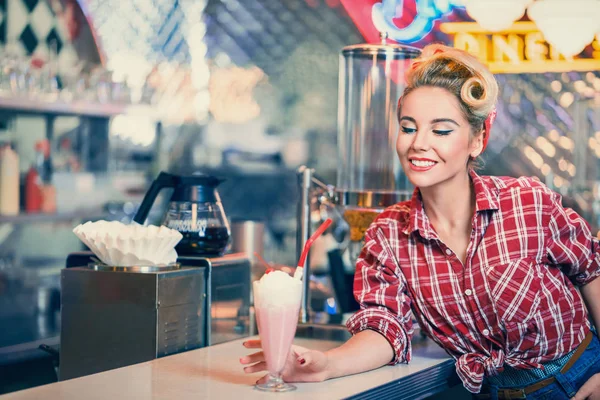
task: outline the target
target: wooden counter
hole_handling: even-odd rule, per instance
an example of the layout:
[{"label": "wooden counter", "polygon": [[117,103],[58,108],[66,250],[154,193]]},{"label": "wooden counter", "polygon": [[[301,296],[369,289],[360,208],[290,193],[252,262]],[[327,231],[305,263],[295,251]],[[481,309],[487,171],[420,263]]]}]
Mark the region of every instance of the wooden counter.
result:
[{"label": "wooden counter", "polygon": [[[195,399],[328,399],[351,398],[355,396],[362,398],[382,399],[391,398],[414,399],[437,393],[448,388],[448,381],[455,377],[454,363],[442,349],[428,339],[413,340],[413,358],[410,365],[387,366],[376,370],[357,375],[335,379],[320,383],[297,384],[297,391],[285,393],[265,393],[253,389],[254,382],[264,374],[245,374],[238,360],[241,356],[252,352],[242,346],[243,340],[238,340],[83,377],[0,396],[1,400],[47,399],[73,400],[118,399]],[[295,344],[315,349],[325,350],[340,344],[332,341],[305,339],[296,339]]]}]

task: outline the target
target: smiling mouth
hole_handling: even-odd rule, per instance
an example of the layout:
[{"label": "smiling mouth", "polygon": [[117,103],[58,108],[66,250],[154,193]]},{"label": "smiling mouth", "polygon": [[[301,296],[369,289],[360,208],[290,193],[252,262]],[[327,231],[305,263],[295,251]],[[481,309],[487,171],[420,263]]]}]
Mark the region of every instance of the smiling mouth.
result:
[{"label": "smiling mouth", "polygon": [[419,160],[409,159],[410,163],[418,167],[429,167],[434,165],[437,164],[436,162],[432,161]]}]

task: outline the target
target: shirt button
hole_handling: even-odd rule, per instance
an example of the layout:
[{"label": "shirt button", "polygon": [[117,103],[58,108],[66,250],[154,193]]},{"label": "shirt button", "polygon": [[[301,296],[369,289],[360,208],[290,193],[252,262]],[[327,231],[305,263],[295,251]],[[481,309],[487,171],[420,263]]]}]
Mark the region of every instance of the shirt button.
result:
[{"label": "shirt button", "polygon": [[491,332],[487,329],[484,329],[482,332],[482,333],[484,336],[488,336],[490,333]]},{"label": "shirt button", "polygon": [[472,294],[472,290],[470,289],[466,289],[465,291],[465,295],[470,296]]},{"label": "shirt button", "polygon": [[448,248],[448,249],[445,250],[445,251],[447,255],[451,255],[452,254],[452,250]]}]

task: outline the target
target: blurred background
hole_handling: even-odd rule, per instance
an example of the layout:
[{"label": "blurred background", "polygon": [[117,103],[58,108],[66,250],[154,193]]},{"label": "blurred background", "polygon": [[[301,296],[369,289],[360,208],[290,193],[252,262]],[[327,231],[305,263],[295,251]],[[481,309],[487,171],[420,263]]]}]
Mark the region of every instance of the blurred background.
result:
[{"label": "blurred background", "polygon": [[[337,132],[339,53],[344,46],[373,41],[345,1],[327,0],[0,0],[0,144],[12,152],[3,159],[18,167],[19,204],[16,213],[10,210],[0,212],[0,358],[2,365],[29,364],[48,355],[36,349],[41,344],[55,345],[60,327],[60,273],[68,253],[83,249],[71,229],[80,222],[103,219],[130,222],[152,180],[163,170],[182,175],[205,171],[227,179],[218,189],[229,221],[258,221],[264,226],[264,258],[277,264],[296,265],[297,169],[301,165],[311,166],[325,184],[335,184],[338,163]],[[481,174],[535,176],[564,196],[564,203],[586,217],[595,232],[600,225],[600,195],[598,191],[598,161],[600,157],[600,72],[594,71],[497,74],[502,89],[497,118]],[[432,42],[453,43],[452,37],[440,29],[439,22],[473,21],[464,8],[457,7],[441,16],[427,33],[409,43],[418,48]],[[416,15],[418,1],[408,1],[396,25],[408,24]],[[327,260],[314,260],[317,274]],[[596,53],[596,41],[584,51],[591,55]],[[0,198],[10,193],[1,186]],[[40,382],[51,379],[39,373]]]}]

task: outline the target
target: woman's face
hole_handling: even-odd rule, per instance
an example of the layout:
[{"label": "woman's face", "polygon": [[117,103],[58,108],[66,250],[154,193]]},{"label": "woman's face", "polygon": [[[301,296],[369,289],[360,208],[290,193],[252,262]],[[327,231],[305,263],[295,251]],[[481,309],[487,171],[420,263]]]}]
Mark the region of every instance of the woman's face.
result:
[{"label": "woman's face", "polygon": [[399,158],[404,171],[412,184],[420,188],[432,187],[447,182],[451,182],[453,178],[466,173],[468,160],[470,156],[476,157],[481,152],[481,134],[471,140],[471,128],[460,107],[458,99],[447,90],[435,87],[420,87],[409,93],[403,100],[400,118],[400,127],[396,147]]}]

